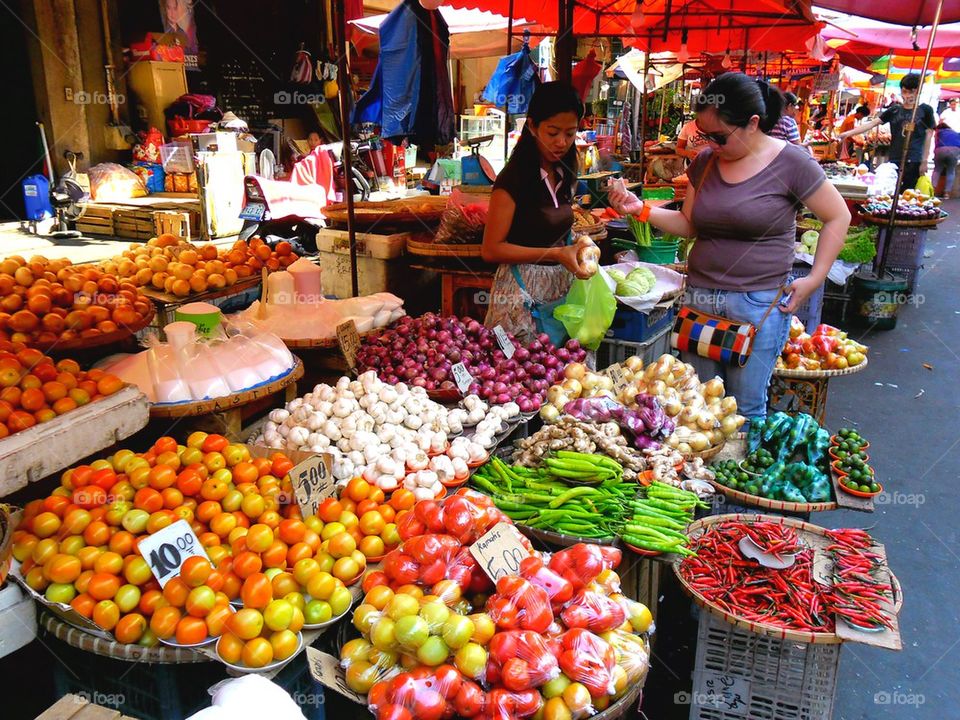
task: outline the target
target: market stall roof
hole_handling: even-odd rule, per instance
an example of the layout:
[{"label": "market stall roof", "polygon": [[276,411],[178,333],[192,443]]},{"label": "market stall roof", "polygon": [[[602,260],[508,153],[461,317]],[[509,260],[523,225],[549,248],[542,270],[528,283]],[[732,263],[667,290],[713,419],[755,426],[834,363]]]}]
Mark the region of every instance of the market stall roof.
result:
[{"label": "market stall roof", "polygon": [[824,8],[862,17],[907,26],[927,26],[933,23],[938,3],[942,1],[943,5],[940,19],[940,23],[950,23],[960,21],[960,4],[954,0],[872,0],[868,2],[861,0],[817,0],[817,5]]},{"label": "market stall roof", "polygon": [[[439,11],[449,27],[451,57],[462,58],[484,57],[503,54],[505,50],[508,18],[497,13],[479,10],[441,6]],[[378,36],[380,25],[388,15],[383,14],[364,17],[349,22],[365,35],[353,37],[360,47],[375,42],[373,38]],[[537,22],[515,16],[513,24],[514,30],[518,32],[528,29],[534,33],[545,33],[549,29]],[[523,40],[518,37],[514,39],[515,50],[519,48]],[[535,46],[539,41],[539,37],[531,37],[531,46]]]},{"label": "market stall roof", "polygon": [[[625,43],[656,52],[681,49],[685,29],[687,49],[693,56],[703,51],[723,52],[727,48],[733,49],[747,47],[754,50],[802,49],[804,41],[814,35],[820,27],[810,8],[810,0],[641,0],[642,18],[633,17],[638,0],[573,0],[573,34],[580,36],[601,36],[622,37]],[[540,0],[448,0],[445,4],[459,8],[471,8],[509,15],[512,7],[514,17],[536,18],[542,25],[555,29],[560,28],[559,3]]]}]

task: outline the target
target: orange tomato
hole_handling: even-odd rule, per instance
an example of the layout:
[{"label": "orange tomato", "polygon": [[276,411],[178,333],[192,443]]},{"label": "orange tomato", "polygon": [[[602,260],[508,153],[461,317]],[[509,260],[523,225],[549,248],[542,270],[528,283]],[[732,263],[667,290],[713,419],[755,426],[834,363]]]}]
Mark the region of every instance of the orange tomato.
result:
[{"label": "orange tomato", "polygon": [[71,555],[63,554],[54,554],[43,566],[43,574],[50,582],[57,583],[73,583],[80,575],[82,571],[82,564],[79,558]]},{"label": "orange tomato", "polygon": [[153,451],[158,455],[165,452],[176,452],[178,445],[177,440],[169,436],[164,436],[157,439],[152,448]]},{"label": "orange tomato", "polygon": [[123,560],[122,556],[115,552],[111,551],[107,551],[100,554],[94,562],[94,568],[95,573],[107,573],[115,575],[119,575],[123,569]]},{"label": "orange tomato", "polygon": [[181,577],[175,577],[168,581],[163,590],[163,597],[173,606],[180,608],[184,607],[191,588],[185,582]]},{"label": "orange tomato", "polygon": [[188,587],[195,588],[205,583],[214,569],[208,559],[200,556],[191,556],[184,561],[180,568],[180,577]]},{"label": "orange tomato", "polygon": [[261,557],[257,554],[250,551],[243,551],[236,555],[233,560],[233,565],[232,569],[235,574],[242,579],[245,579],[256,573],[259,573],[263,566]]},{"label": "orange tomato", "polygon": [[228,620],[226,624],[229,631],[238,637],[243,640],[249,640],[259,636],[263,628],[263,617],[259,610],[251,608],[242,608],[232,615]]},{"label": "orange tomato", "polygon": [[254,463],[246,461],[242,461],[233,466],[232,471],[234,483],[238,485],[244,483],[255,483],[259,477],[258,469]]},{"label": "orange tomato", "polygon": [[355,502],[358,503],[367,498],[371,487],[369,483],[360,477],[353,477],[348,483],[345,489],[345,493]]},{"label": "orange tomato", "polygon": [[274,531],[269,527],[259,523],[251,526],[245,536],[247,548],[254,552],[261,553],[269,548],[274,541]]},{"label": "orange tomato", "polygon": [[328,497],[321,502],[318,508],[317,515],[325,522],[334,522],[338,520],[343,510],[341,503],[336,498]]},{"label": "orange tomato", "polygon": [[217,637],[223,634],[228,618],[232,616],[234,611],[229,604],[223,603],[219,603],[208,613],[205,619],[207,630],[207,634],[212,637]]},{"label": "orange tomato", "polygon": [[153,614],[150,621],[150,628],[159,639],[167,639],[174,636],[176,632],[177,626],[182,617],[182,613],[178,608],[171,606],[164,606],[156,609]]},{"label": "orange tomato", "polygon": [[257,572],[250,575],[245,579],[241,591],[241,597],[245,607],[260,609],[265,608],[273,598],[271,581],[265,574]]},{"label": "orange tomato", "polygon": [[288,548],[286,544],[280,540],[276,540],[265,550],[260,554],[265,568],[285,568],[287,565],[287,556]]},{"label": "orange tomato", "polygon": [[151,469],[149,475],[148,480],[151,487],[155,489],[160,490],[170,487],[176,482],[177,476],[176,470],[170,466],[158,464]]},{"label": "orange tomato", "polygon": [[278,478],[282,478],[290,472],[294,465],[294,463],[282,453],[275,453],[271,456],[272,464],[271,473]]},{"label": "orange tomato", "polygon": [[188,614],[194,617],[201,618],[205,617],[213,608],[216,604],[216,594],[210,587],[203,585],[191,589],[187,597],[184,608]]},{"label": "orange tomato", "polygon": [[414,494],[411,490],[404,488],[399,488],[393,492],[389,501],[389,505],[394,508],[397,512],[404,510],[408,510],[412,508],[416,501]]},{"label": "orange tomato", "polygon": [[255,668],[263,667],[273,661],[274,656],[273,647],[268,639],[260,637],[252,639],[245,643],[241,657],[244,665],[248,667]]},{"label": "orange tomato", "polygon": [[134,498],[134,506],[144,510],[149,513],[153,513],[162,509],[164,504],[162,496],[160,492],[152,487],[144,487],[136,491]]},{"label": "orange tomato", "polygon": [[195,496],[199,494],[203,481],[203,479],[197,470],[188,466],[186,469],[181,470],[177,476],[176,487],[184,496]]},{"label": "orange tomato", "polygon": [[148,628],[148,624],[145,617],[138,613],[130,613],[120,618],[114,629],[114,634],[118,642],[126,644],[133,644],[139,641]]},{"label": "orange tomato", "polygon": [[216,645],[217,653],[223,660],[232,664],[238,664],[241,660],[245,643],[242,639],[230,632],[223,632]]},{"label": "orange tomato", "polygon": [[74,598],[70,603],[71,607],[84,617],[91,618],[95,607],[97,605],[97,601],[88,594],[84,593],[81,593]]},{"label": "orange tomato", "polygon": [[222,435],[216,434],[209,434],[204,439],[201,448],[204,453],[221,452],[229,443],[228,439]]},{"label": "orange tomato", "polygon": [[121,579],[116,575],[111,573],[94,571],[90,579],[85,591],[98,601],[112,599],[121,585]]},{"label": "orange tomato", "polygon": [[[109,540],[111,533],[110,527],[104,522],[99,520],[95,520],[88,525],[83,534],[83,538],[88,545],[95,546],[105,545]],[[42,536],[34,530],[41,538]]]},{"label": "orange tomato", "polygon": [[120,609],[116,603],[108,599],[104,599],[97,603],[93,610],[92,618],[95,623],[107,631],[112,630],[117,624],[120,618]]},{"label": "orange tomato", "polygon": [[140,611],[144,615],[153,615],[159,608],[170,606],[169,602],[163,596],[160,590],[149,590],[146,592],[142,593],[138,607]]}]

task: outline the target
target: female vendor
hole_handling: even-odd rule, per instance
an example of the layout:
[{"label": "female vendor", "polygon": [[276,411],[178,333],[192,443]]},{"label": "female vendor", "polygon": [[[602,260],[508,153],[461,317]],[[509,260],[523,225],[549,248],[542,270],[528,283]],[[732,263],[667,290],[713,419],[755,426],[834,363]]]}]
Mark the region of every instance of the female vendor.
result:
[{"label": "female vendor", "polygon": [[[743,368],[725,365],[688,353],[683,354],[704,381],[717,375],[724,379],[727,392],[736,396],[740,413],[749,418],[766,416],[767,390],[775,363],[788,337],[791,315],[821,286],[843,245],[851,216],[843,200],[806,149],[765,134],[777,124],[785,102],[777,89],[739,73],[726,73],[713,80],[698,97],[695,108],[697,128],[710,147],[700,153],[688,169],[689,187],[681,211],[650,207],[620,186],[611,188],[610,203],[621,212],[633,214],[670,234],[697,239],[688,258],[686,306],[758,327],[751,356]],[[794,259],[797,210],[807,206],[823,223],[813,267],[807,276],[787,283]]]},{"label": "female vendor", "polygon": [[530,102],[526,121],[513,153],[494,184],[482,246],[483,261],[499,264],[492,287],[486,325],[492,327],[499,325],[526,343],[541,331],[548,331],[537,320],[552,320],[552,304],[563,300],[574,277],[588,277],[578,262],[578,248],[569,242],[573,221],[572,201],[577,178],[576,132],[584,111],[577,93],[569,84],[548,81],[537,88]]}]

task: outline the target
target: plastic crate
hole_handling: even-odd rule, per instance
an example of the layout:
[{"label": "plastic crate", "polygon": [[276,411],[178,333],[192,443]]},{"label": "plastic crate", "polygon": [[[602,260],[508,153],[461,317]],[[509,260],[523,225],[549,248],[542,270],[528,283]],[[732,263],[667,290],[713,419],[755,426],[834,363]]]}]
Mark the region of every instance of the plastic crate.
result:
[{"label": "plastic crate", "polygon": [[608,338],[637,342],[645,341],[663,329],[671,325],[675,314],[675,306],[671,305],[667,307],[655,307],[648,313],[641,312],[624,305],[618,305],[616,314],[611,325],[606,334]]},{"label": "plastic crate", "polygon": [[[810,332],[821,322],[822,311],[825,288],[825,284],[821,284],[794,313]],[[809,275],[813,267],[803,263],[795,263],[788,279],[788,284],[795,280]]]},{"label": "plastic crate", "polygon": [[839,672],[840,644],[818,645],[785,641],[741,630],[701,609],[689,717],[695,720],[831,720]]},{"label": "plastic crate", "polygon": [[613,339],[604,339],[596,352],[596,367],[601,370],[613,364],[622,362],[632,356],[641,357],[645,365],[655,360],[660,356],[671,351],[670,344],[670,336],[672,327],[668,326],[648,340],[641,342],[635,342]]},{"label": "plastic crate", "polygon": [[[915,268],[921,266],[928,228],[898,227],[894,226],[889,248],[884,259],[885,269],[890,269],[891,266]],[[881,243],[886,242],[887,232],[886,228],[882,228],[880,233],[882,238]],[[883,257],[884,251],[882,245],[878,252],[878,256]]]}]

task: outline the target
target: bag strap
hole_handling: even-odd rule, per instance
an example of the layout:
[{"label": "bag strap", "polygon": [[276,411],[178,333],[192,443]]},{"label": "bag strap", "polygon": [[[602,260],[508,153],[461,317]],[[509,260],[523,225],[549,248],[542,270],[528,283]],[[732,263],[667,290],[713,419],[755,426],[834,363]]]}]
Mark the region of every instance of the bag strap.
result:
[{"label": "bag strap", "polygon": [[522,291],[526,293],[526,287],[524,282],[520,273],[517,265],[510,265],[511,272],[517,284]]},{"label": "bag strap", "polygon": [[698,196],[700,191],[716,161],[717,155],[711,151],[711,156],[707,162],[707,164],[695,188],[695,198],[694,203],[696,200],[696,196]]},{"label": "bag strap", "polygon": [[767,309],[756,328],[758,334],[760,330],[770,314],[782,297],[784,293],[784,289],[781,285],[773,301]]}]

